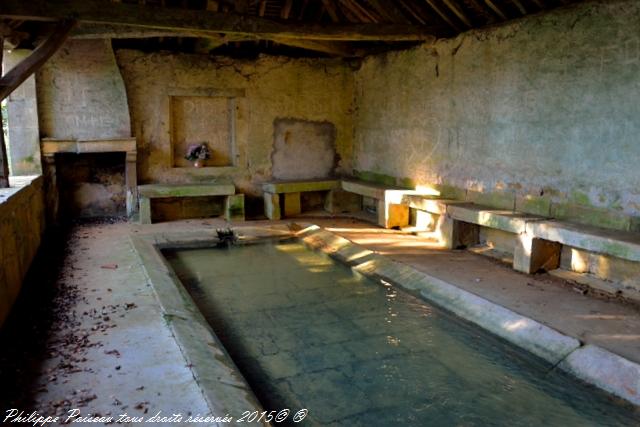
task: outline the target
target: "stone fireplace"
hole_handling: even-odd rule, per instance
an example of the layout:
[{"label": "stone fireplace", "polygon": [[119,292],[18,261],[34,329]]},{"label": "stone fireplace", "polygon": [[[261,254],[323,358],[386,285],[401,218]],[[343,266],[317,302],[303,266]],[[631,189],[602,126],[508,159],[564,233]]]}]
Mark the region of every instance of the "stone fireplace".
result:
[{"label": "stone fireplace", "polygon": [[[76,193],[93,194],[97,204],[86,198],[71,208],[65,202],[65,209],[71,211],[72,216],[90,216],[117,215],[123,197],[126,214],[130,216],[135,212],[137,199],[136,138],[73,141],[69,140],[45,139],[41,140],[41,150],[44,161],[44,174],[47,178],[46,201],[51,221],[58,222],[61,208],[61,200],[66,201],[74,197],[74,189],[81,189]],[[121,196],[112,190],[122,186],[122,180],[125,193]],[[123,174],[118,170],[123,170],[124,179],[117,176],[109,177],[104,174]],[[57,169],[63,163],[65,168],[76,169],[71,171]],[[94,186],[95,191],[91,192],[86,191],[87,186]],[[72,182],[75,178],[80,182]]]}]

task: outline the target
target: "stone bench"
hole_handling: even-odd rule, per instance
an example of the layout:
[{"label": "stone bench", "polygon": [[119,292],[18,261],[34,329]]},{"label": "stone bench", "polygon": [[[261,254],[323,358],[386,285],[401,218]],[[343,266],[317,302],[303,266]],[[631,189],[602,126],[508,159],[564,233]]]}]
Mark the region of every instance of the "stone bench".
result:
[{"label": "stone bench", "polygon": [[190,184],[156,184],[142,185],[138,186],[139,201],[140,205],[139,214],[141,224],[152,224],[151,205],[151,199],[158,198],[177,198],[194,197],[225,196],[224,211],[226,220],[230,221],[235,220],[240,221],[244,221],[244,194],[235,194],[235,185],[230,181],[219,181],[221,182]]},{"label": "stone bench", "polygon": [[413,190],[400,187],[381,185],[364,181],[354,180],[342,180],[341,184],[343,190],[365,197],[371,198],[376,200],[377,222],[378,225],[385,228],[402,227],[407,226],[409,222],[409,206],[402,202],[403,198],[408,196],[423,197],[429,197],[429,193],[417,190]]},{"label": "stone bench", "polygon": [[551,242],[557,245],[558,256],[561,249],[560,245],[565,245],[629,261],[640,262],[640,233],[606,229],[591,226],[569,223],[550,219],[546,220],[528,223],[524,235],[526,239],[534,242]]},{"label": "stone bench", "polygon": [[[262,184],[264,201],[265,215],[272,220],[278,220],[284,217],[299,215],[301,212],[301,193],[308,192],[329,192],[325,200],[325,209],[329,211],[333,211],[333,193],[340,188],[340,180],[330,179],[327,180],[286,181],[267,182]],[[283,195],[283,206],[281,206],[280,199],[280,195]]]},{"label": "stone bench", "polygon": [[526,273],[533,273],[541,268],[552,269],[559,267],[562,244],[589,251],[640,263],[640,233],[611,230],[554,220],[546,217],[513,211],[496,209],[461,201],[440,199],[422,196],[407,195],[402,198],[401,203],[408,207],[421,210],[439,216],[437,227],[444,245],[451,249],[463,246],[470,246],[478,243],[479,226],[496,229],[517,235],[514,251],[513,269]]}]

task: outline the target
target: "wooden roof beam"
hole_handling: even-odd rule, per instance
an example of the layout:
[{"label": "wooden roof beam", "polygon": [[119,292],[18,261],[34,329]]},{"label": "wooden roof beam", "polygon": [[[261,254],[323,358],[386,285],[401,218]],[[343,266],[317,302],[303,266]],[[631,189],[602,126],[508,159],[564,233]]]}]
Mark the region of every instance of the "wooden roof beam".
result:
[{"label": "wooden roof beam", "polygon": [[487,5],[492,10],[503,20],[507,20],[508,18],[495,4],[492,0],[484,0],[484,1]]},{"label": "wooden roof beam", "polygon": [[457,6],[450,0],[443,0],[443,1],[448,8],[468,27],[466,28],[471,28],[472,24],[467,16],[463,13],[461,9]]},{"label": "wooden roof beam", "polygon": [[523,5],[520,0],[511,0],[512,3],[515,4],[522,16],[527,14],[527,11]]},{"label": "wooden roof beam", "polygon": [[31,75],[39,69],[62,45],[69,35],[75,24],[75,21],[61,21],[47,40],[35,49],[32,53],[13,68],[5,75],[0,78],[0,101],[5,99]]},{"label": "wooden roof beam", "polygon": [[431,41],[435,40],[429,29],[422,26],[387,24],[313,25],[297,23],[283,23],[252,16],[241,15],[233,12],[225,13],[197,10],[188,10],[151,7],[122,3],[109,3],[107,8],[102,0],[35,0],[28,2],[21,0],[1,0],[0,5],[0,18],[53,21],[72,17],[82,24],[105,24],[178,31],[189,31],[243,35],[249,35],[265,39],[274,37],[313,40],[342,41]]},{"label": "wooden roof beam", "polygon": [[397,23],[410,23],[410,21],[394,3],[394,1],[382,0],[368,0],[368,3],[377,11],[379,15],[385,19],[390,22]]},{"label": "wooden roof beam", "polygon": [[431,8],[455,31],[457,32],[461,32],[461,31],[460,27],[453,22],[447,15],[447,14],[438,7],[433,0],[426,0],[426,1]]}]

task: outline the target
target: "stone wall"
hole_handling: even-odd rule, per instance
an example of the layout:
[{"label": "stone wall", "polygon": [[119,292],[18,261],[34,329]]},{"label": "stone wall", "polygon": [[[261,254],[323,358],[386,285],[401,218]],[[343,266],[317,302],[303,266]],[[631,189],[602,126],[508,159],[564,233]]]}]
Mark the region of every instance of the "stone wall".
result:
[{"label": "stone wall", "polygon": [[628,0],[585,3],[516,21],[507,25],[469,32],[450,40],[440,40],[436,44],[368,58],[356,75],[356,100],[354,166],[364,177],[401,183],[438,184],[449,193],[482,202],[614,228],[637,229],[640,212],[640,142],[640,34],[640,2]]},{"label": "stone wall", "polygon": [[[338,173],[351,172],[353,79],[352,70],[341,60],[290,59],[279,57],[261,57],[255,60],[244,60],[169,53],[145,53],[129,50],[120,50],[115,53],[126,84],[135,136],[138,141],[138,163],[139,177],[142,183],[173,182],[179,183],[205,181],[221,175],[232,177],[239,191],[257,196],[261,194],[259,183],[273,178],[272,159],[278,124],[286,119],[288,123],[323,123],[335,132],[331,135],[337,160],[329,156],[330,169]],[[171,113],[172,97],[197,97],[230,98],[233,120],[232,165],[197,169],[176,160],[184,153],[172,148],[172,121],[180,117]],[[318,170],[314,162],[321,161],[311,156],[282,156],[281,160],[290,163],[292,169]],[[201,114],[195,108],[192,114]],[[218,117],[208,117],[212,121]]]},{"label": "stone wall", "polygon": [[131,136],[131,129],[129,112],[124,84],[115,60],[110,40],[70,40],[38,71],[37,80],[38,107],[40,118],[40,133],[43,138],[82,140],[111,139]]},{"label": "stone wall", "polygon": [[45,226],[43,183],[42,177],[30,178],[24,180],[24,186],[20,186],[6,189],[0,189],[0,327],[6,318],[19,293],[23,280],[40,245]]}]

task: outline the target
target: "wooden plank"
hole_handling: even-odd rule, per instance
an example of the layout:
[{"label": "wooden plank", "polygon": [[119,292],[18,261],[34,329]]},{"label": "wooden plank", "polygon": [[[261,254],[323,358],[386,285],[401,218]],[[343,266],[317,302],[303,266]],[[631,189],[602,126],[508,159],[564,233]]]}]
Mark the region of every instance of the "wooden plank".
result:
[{"label": "wooden plank", "polygon": [[35,49],[32,54],[26,58],[0,79],[0,101],[6,98],[12,92],[32,74],[36,71],[59,49],[67,38],[75,24],[75,21],[61,21],[53,32],[46,41]]},{"label": "wooden plank", "polygon": [[398,0],[400,4],[404,7],[404,9],[408,11],[420,24],[424,25],[427,23],[426,22],[420,14],[414,10],[412,6],[410,4],[403,0]]},{"label": "wooden plank", "polygon": [[332,21],[335,23],[339,22],[339,18],[337,14],[337,11],[333,2],[333,0],[322,0],[322,3],[325,9],[329,15]]},{"label": "wooden plank", "polygon": [[292,8],[293,0],[286,0],[286,1],[281,11],[281,18],[285,20],[288,19]]},{"label": "wooden plank", "polygon": [[447,24],[457,32],[461,32],[461,31],[460,27],[455,24],[447,15],[445,12],[440,9],[434,1],[430,0],[426,0],[427,3]]},{"label": "wooden plank", "polygon": [[494,4],[492,0],[484,0],[484,1],[501,19],[506,20],[509,18]]},{"label": "wooden plank", "polygon": [[454,4],[453,4],[451,0],[443,0],[443,1],[450,10],[469,28],[473,27],[470,21],[462,11],[459,7]]},{"label": "wooden plank", "polygon": [[521,0],[511,0],[512,3],[514,3],[522,15],[525,15],[527,12],[525,8],[521,2],[519,1]]},{"label": "wooden plank", "polygon": [[[0,129],[0,188],[5,188],[9,187],[9,170],[8,166],[9,162],[5,143],[4,138],[4,131]],[[3,54],[4,50],[2,47],[4,44],[4,37],[0,36],[0,78],[3,74]],[[1,109],[0,112],[0,125],[3,119]]]},{"label": "wooden plank", "polygon": [[73,17],[79,22],[84,23],[125,25],[135,27],[170,30],[249,35],[267,39],[271,37],[341,41],[435,41],[431,29],[421,26],[390,24],[358,24],[325,26],[317,24],[283,23],[253,16],[197,10],[189,10],[154,7],[144,7],[139,5],[122,3],[111,3],[107,8],[102,0],[35,0],[31,2],[20,0],[1,0],[0,5],[0,18],[51,21]]},{"label": "wooden plank", "polygon": [[390,1],[380,0],[367,0],[371,5],[382,17],[386,19],[390,22],[397,23],[411,23],[402,12],[395,6],[394,2]]},{"label": "wooden plank", "polygon": [[270,37],[269,40],[285,45],[324,53],[335,56],[346,57],[358,57],[363,56],[363,53],[353,49],[344,43],[326,41],[306,40],[286,38]]}]

